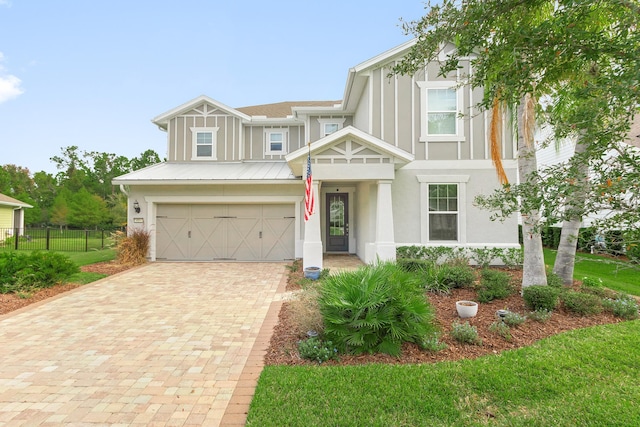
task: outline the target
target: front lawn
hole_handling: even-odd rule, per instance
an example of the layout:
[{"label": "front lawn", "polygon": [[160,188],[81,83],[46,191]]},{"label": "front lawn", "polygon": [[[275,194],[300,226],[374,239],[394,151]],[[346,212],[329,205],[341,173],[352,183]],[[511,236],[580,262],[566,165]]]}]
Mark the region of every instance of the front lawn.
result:
[{"label": "front lawn", "polygon": [[546,426],[605,425],[632,426],[640,425],[640,384],[637,379],[640,368],[640,320],[576,330],[546,339],[532,346],[474,360],[418,365],[386,365],[298,367],[268,366],[263,371],[248,415],[247,426],[431,426],[474,425]]},{"label": "front lawn", "polygon": [[[613,290],[626,293],[640,297],[640,266],[618,259],[584,253],[577,253],[574,274],[575,279],[580,280],[584,277],[599,278],[602,280],[604,286]],[[544,252],[545,263],[551,271],[553,267],[557,253],[557,250],[545,249]]]}]

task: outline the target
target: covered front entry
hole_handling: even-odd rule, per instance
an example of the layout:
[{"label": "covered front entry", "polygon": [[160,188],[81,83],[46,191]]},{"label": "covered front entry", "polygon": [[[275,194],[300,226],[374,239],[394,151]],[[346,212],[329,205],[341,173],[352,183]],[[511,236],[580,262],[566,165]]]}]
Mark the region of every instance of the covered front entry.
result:
[{"label": "covered front entry", "polygon": [[156,260],[181,260],[202,261],[225,260],[250,261],[280,261],[294,258],[294,228],[295,216],[293,204],[158,204],[156,215]]}]

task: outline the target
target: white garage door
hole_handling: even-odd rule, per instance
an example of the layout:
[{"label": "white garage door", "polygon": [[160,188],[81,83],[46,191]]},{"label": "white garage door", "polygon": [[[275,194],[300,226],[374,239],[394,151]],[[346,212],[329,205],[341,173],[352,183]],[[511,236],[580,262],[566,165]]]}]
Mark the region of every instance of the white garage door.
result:
[{"label": "white garage door", "polygon": [[294,205],[158,205],[156,224],[156,260],[188,260],[201,261],[224,260],[253,261],[280,261],[294,258]]}]

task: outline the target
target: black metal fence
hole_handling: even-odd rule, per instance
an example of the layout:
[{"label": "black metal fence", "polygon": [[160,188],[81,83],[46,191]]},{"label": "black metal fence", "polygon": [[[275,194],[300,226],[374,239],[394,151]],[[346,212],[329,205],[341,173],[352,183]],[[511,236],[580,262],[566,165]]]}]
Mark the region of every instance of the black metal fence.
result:
[{"label": "black metal fence", "polygon": [[114,240],[112,236],[113,230],[75,230],[55,228],[0,228],[0,250],[4,249],[23,250],[44,250],[72,252],[79,252],[103,249],[112,246]]}]

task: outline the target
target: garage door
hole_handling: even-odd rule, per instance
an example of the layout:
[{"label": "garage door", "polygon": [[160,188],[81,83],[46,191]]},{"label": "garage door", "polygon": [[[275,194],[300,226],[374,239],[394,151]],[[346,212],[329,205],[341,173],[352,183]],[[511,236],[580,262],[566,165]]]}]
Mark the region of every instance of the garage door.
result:
[{"label": "garage door", "polygon": [[200,261],[223,260],[254,261],[280,261],[294,258],[294,205],[158,205],[156,224],[156,260],[189,260]]}]

